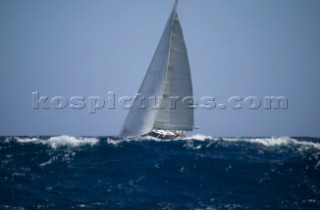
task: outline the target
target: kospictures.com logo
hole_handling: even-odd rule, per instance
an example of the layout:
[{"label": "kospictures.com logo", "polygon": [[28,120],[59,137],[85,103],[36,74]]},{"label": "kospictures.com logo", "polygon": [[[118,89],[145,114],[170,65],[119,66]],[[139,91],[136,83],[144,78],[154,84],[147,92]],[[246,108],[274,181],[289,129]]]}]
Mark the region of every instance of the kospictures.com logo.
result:
[{"label": "kospictures.com logo", "polygon": [[[97,110],[106,109],[129,109],[133,108],[142,109],[166,109],[164,108],[174,109],[182,107],[193,109],[204,109],[208,110],[215,109],[224,110],[228,109],[237,110],[247,109],[252,110],[264,109],[273,110],[284,110],[288,109],[288,99],[284,96],[262,96],[264,97],[250,96],[246,97],[236,96],[229,97],[225,102],[218,103],[216,98],[212,96],[205,96],[199,97],[187,96],[183,97],[177,96],[168,96],[162,97],[150,96],[146,96],[142,94],[137,94],[134,96],[124,96],[116,97],[115,92],[109,90],[104,97],[98,96],[72,96],[68,98],[61,96],[55,96],[51,97],[47,96],[43,96],[38,92],[32,92],[32,108],[35,110],[48,110],[52,109],[57,110],[65,110],[63,109],[76,110],[87,109],[90,114],[94,114]],[[162,102],[166,101],[166,103]]]}]

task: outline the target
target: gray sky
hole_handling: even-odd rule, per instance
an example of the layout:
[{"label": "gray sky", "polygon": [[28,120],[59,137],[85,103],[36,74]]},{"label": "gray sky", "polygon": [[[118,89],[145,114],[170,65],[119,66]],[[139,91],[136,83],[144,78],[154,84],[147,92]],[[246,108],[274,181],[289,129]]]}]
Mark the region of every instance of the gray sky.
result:
[{"label": "gray sky", "polygon": [[[72,96],[96,96],[107,97],[107,91],[116,92],[116,98],[124,95],[133,96],[138,90],[160,38],[173,4],[173,0],[95,0],[45,1],[1,0],[0,5],[0,135],[111,135],[118,134],[128,111],[118,108],[111,110],[106,108],[99,110],[94,114],[89,114],[88,108],[80,110],[63,109],[37,110],[32,109],[32,92],[37,91],[43,96],[62,96],[68,99]],[[216,102],[227,104],[227,109],[195,110],[195,125],[201,129],[194,132],[207,135],[222,136],[320,136],[319,122],[320,86],[320,1],[316,0],[231,0],[181,0],[178,11],[180,17],[189,54],[195,97],[212,96],[216,98]],[[262,108],[255,110],[244,109],[236,110],[229,108],[228,99],[232,96],[255,96],[261,99],[265,96],[284,96],[288,98],[289,106],[287,110],[269,110]]]}]

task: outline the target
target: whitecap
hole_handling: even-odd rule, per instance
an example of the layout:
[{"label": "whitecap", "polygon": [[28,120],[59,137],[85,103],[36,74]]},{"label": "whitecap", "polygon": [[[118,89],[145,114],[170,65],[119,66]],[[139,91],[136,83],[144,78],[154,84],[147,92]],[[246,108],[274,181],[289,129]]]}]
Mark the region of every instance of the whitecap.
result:
[{"label": "whitecap", "polygon": [[295,139],[290,137],[285,136],[283,137],[279,137],[259,138],[222,138],[222,140],[230,142],[244,142],[256,144],[260,144],[266,147],[286,146],[291,146],[293,145],[298,146],[302,146],[307,149],[307,148],[311,147],[313,148],[320,149],[320,143],[313,142],[307,141],[299,141]]},{"label": "whitecap", "polygon": [[213,140],[213,137],[200,134],[196,134],[194,135],[193,135],[189,137],[182,138],[182,140],[193,140],[202,141],[209,140]]},{"label": "whitecap", "polygon": [[85,145],[89,145],[92,146],[98,143],[100,141],[96,138],[91,138],[77,137],[71,136],[64,135],[60,136],[51,137],[46,141],[44,141],[42,142],[49,145],[54,149],[65,146],[70,147],[76,147]]},{"label": "whitecap", "polygon": [[132,137],[118,138],[120,139],[116,138],[112,138],[112,137],[107,139],[107,143],[112,145],[116,146],[122,143],[127,142],[136,142],[153,141],[171,141],[169,140],[164,140],[149,136],[144,136],[142,137]]},{"label": "whitecap", "polygon": [[31,137],[14,137],[13,139],[18,142],[21,143],[36,143],[36,144],[40,143],[45,145],[49,145],[51,148],[55,149],[61,147],[76,147],[86,145],[90,145],[92,146],[98,143],[100,141],[96,138],[91,138],[79,137],[64,135],[60,136],[55,136],[51,137],[48,139],[43,139],[35,137],[29,138]]},{"label": "whitecap", "polygon": [[15,137],[15,139],[17,142],[24,143],[37,142],[41,141],[39,139],[34,137],[32,138],[25,138]]},{"label": "whitecap", "polygon": [[56,158],[57,157],[52,157],[54,158],[51,158],[46,162],[39,164],[40,167],[45,167],[43,166],[50,165]]},{"label": "whitecap", "polygon": [[[241,137],[235,138],[237,137],[231,138],[221,138],[215,137],[199,134],[194,135],[182,138],[163,140],[157,138],[146,136],[148,137],[138,137],[132,138],[114,139],[110,138],[107,140],[108,144],[117,145],[126,142],[152,141],[161,142],[185,141],[189,142],[196,141],[207,141],[210,143],[205,147],[209,147],[212,143],[220,141],[231,142],[243,142],[253,144],[257,144],[261,145],[265,147],[278,147],[282,146],[286,147],[295,146],[299,147],[299,149],[304,150],[311,148],[320,149],[320,143],[304,140],[297,140],[291,137],[286,136],[280,137],[268,137],[254,138],[246,137],[248,138]],[[195,149],[200,149],[199,147]]]}]

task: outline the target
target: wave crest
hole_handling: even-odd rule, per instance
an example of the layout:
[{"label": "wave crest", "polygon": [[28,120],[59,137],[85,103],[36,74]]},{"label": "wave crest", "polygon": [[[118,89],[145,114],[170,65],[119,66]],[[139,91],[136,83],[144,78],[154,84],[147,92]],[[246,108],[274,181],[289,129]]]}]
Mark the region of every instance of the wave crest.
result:
[{"label": "wave crest", "polygon": [[34,137],[32,138],[25,138],[15,137],[15,139],[17,142],[24,143],[37,142],[41,141],[39,139]]},{"label": "wave crest", "polygon": [[[120,144],[124,142],[147,141],[167,142],[178,141],[204,141],[215,142],[219,141],[232,142],[241,142],[253,144],[257,144],[261,145],[265,147],[288,147],[292,146],[304,149],[314,148],[320,150],[320,143],[312,141],[306,140],[298,140],[291,137],[265,137],[253,138],[247,137],[235,138],[237,137],[232,138],[216,137],[208,136],[200,134],[196,134],[191,136],[183,138],[172,139],[168,140],[161,140],[156,138],[150,137],[144,137],[128,138],[118,139],[108,138],[107,143],[110,144],[116,145]],[[13,139],[20,143],[41,143],[49,146],[54,149],[61,147],[77,147],[87,145],[93,146],[99,142],[99,138],[87,137],[79,137],[64,135],[60,136],[56,136],[50,137],[46,139],[39,137],[14,137]],[[12,141],[7,139],[6,142]]]},{"label": "wave crest", "polygon": [[65,146],[72,147],[76,147],[84,145],[90,145],[92,146],[98,143],[99,140],[95,138],[88,138],[78,137],[63,135],[64,136],[60,136],[52,137],[47,140],[47,144],[49,144],[52,148],[56,149],[56,148]]},{"label": "wave crest", "polygon": [[32,138],[24,138],[16,137],[14,138],[17,142],[22,143],[39,143],[47,145],[49,145],[51,148],[56,149],[60,147],[77,147],[86,145],[90,145],[92,146],[98,143],[100,141],[96,138],[91,138],[79,137],[64,135],[60,136],[55,136],[51,137],[48,139],[43,139],[34,137]]},{"label": "wave crest", "polygon": [[201,134],[194,134],[196,135],[191,135],[193,136],[183,138],[183,140],[194,140],[201,141],[210,140],[214,140],[214,138],[210,136],[206,136]]},{"label": "wave crest", "polygon": [[262,145],[267,147],[284,146],[291,146],[293,145],[297,146],[312,147],[318,149],[320,149],[320,143],[308,141],[299,141],[293,138],[284,136],[286,137],[278,137],[258,138],[222,138],[222,140],[232,142],[244,142],[258,144],[262,144]]}]

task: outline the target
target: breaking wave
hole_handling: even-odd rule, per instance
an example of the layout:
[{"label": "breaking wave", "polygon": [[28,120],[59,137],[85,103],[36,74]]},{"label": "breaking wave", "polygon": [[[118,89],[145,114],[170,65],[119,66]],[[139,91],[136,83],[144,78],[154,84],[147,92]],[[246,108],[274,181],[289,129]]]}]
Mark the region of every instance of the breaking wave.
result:
[{"label": "breaking wave", "polygon": [[94,146],[99,143],[112,145],[116,146],[125,143],[134,142],[138,143],[147,142],[155,142],[164,143],[177,142],[192,143],[201,142],[207,147],[213,144],[218,144],[224,143],[226,147],[234,145],[245,144],[255,145],[259,147],[272,148],[294,148],[299,151],[304,150],[313,149],[320,150],[320,141],[309,138],[296,138],[284,136],[285,137],[275,137],[253,138],[248,137],[234,138],[230,138],[214,137],[200,134],[196,134],[185,138],[179,138],[168,140],[161,140],[156,138],[150,137],[121,138],[107,137],[80,137],[64,135],[60,136],[44,137],[7,137],[4,142],[14,141],[23,144],[39,144],[46,145],[53,149],[57,149],[63,147],[75,148],[83,146]]},{"label": "breaking wave", "polygon": [[289,137],[271,137],[269,138],[223,138],[224,141],[235,142],[244,142],[256,144],[260,144],[266,147],[289,146],[301,146],[310,147],[318,149],[320,149],[320,143],[308,141],[300,141],[296,139]]},{"label": "breaking wave", "polygon": [[98,143],[99,140],[95,138],[85,138],[70,136],[60,136],[56,137],[52,137],[48,140],[48,144],[53,148],[57,148],[63,146],[76,147],[84,145],[90,145],[92,146]]},{"label": "breaking wave", "polygon": [[23,143],[38,143],[42,144],[49,145],[51,148],[56,149],[60,147],[77,147],[81,146],[88,145],[92,146],[98,143],[100,141],[96,138],[91,138],[79,137],[64,135],[60,136],[54,136],[47,139],[39,138],[35,137],[31,138],[25,138],[17,137],[13,138],[18,142]]},{"label": "breaking wave", "polygon": [[0,208],[49,209],[95,208],[126,209],[137,207],[144,209],[303,209],[320,209],[320,183],[319,179],[320,165],[320,138],[294,137],[236,138],[223,138],[197,134],[189,137],[171,140],[161,140],[147,137],[141,138],[120,139],[115,137],[84,137],[66,136],[0,137]]},{"label": "breaking wave", "polygon": [[196,134],[191,136],[183,138],[179,138],[168,140],[161,140],[156,138],[150,137],[129,138],[125,139],[118,139],[108,138],[107,143],[115,145],[120,144],[125,142],[146,141],[167,142],[184,141],[215,142],[219,142],[240,143],[244,143],[255,144],[266,147],[291,147],[293,146],[302,147],[306,149],[310,148],[319,149],[320,151],[320,143],[318,142],[303,140],[298,140],[294,138],[286,136],[280,137],[274,137],[252,138],[248,137],[234,138],[230,138],[214,137],[200,134]]}]

